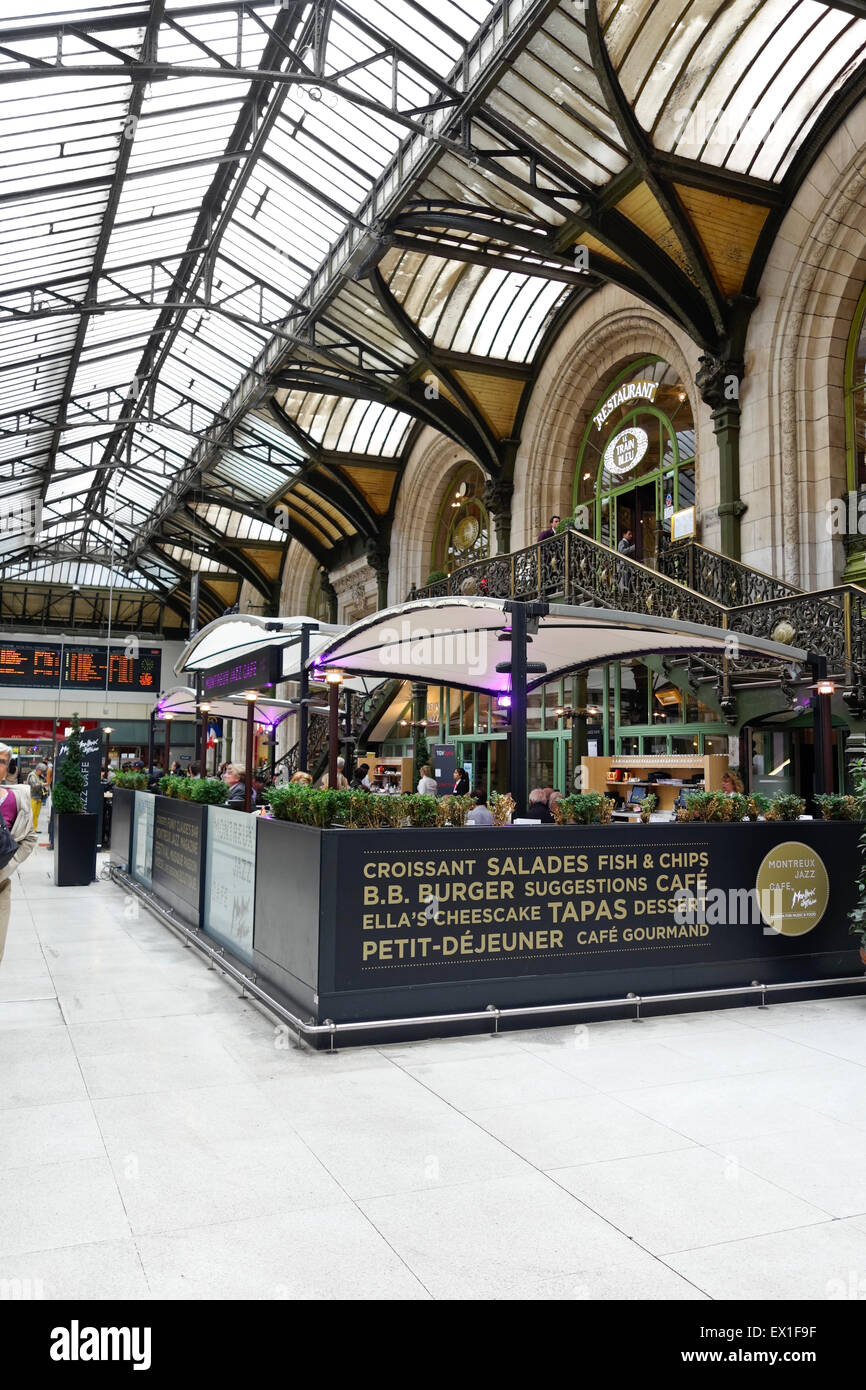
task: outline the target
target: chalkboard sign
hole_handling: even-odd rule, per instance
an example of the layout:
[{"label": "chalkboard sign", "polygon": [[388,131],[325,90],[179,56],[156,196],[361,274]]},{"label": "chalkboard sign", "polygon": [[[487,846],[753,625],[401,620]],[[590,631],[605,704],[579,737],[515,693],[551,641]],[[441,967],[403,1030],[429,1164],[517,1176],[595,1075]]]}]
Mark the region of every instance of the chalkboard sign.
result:
[{"label": "chalkboard sign", "polygon": [[433,752],[433,773],[439,792],[449,794],[453,791],[456,762],[456,751],[454,745],[434,745]]},{"label": "chalkboard sign", "polygon": [[157,795],[155,802],[151,872],[152,885],[159,898],[170,905],[181,918],[197,928],[200,923],[204,853],[204,816],[207,806]]},{"label": "chalkboard sign", "polygon": [[[81,770],[85,783],[83,796],[85,812],[91,814],[101,814],[103,795],[101,784],[103,757],[102,733],[82,733],[80,737],[81,755]],[[64,741],[60,746],[58,751],[54,776],[55,780],[68,753],[68,742]]]}]

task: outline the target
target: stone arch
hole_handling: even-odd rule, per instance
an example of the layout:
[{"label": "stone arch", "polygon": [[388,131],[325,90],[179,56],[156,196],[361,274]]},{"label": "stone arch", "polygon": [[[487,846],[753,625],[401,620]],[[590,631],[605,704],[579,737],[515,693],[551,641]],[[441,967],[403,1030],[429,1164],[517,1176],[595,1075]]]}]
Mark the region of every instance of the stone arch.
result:
[{"label": "stone arch", "polygon": [[826,587],[836,582],[844,564],[843,547],[827,533],[827,504],[847,490],[843,390],[845,349],[857,302],[866,280],[866,176],[860,167],[866,136],[866,102],[861,102],[833,135],[805,178],[775,238],[759,287],[759,303],[749,327],[742,405],[741,457],[746,461],[741,477],[743,498],[750,508],[744,519],[744,559],[804,587]]},{"label": "stone arch", "polygon": [[452,470],[471,458],[464,449],[431,427],[425,427],[412,450],[401,479],[392,528],[388,597],[391,604],[406,600],[413,583],[422,585],[429,571],[430,559],[442,486]]},{"label": "stone arch", "polygon": [[543,363],[527,408],[516,462],[512,528],[512,549],[530,544],[552,514],[568,515],[571,511],[573,480],[581,440],[593,408],[608,381],[631,361],[650,352],[664,358],[678,371],[690,398],[695,425],[699,514],[703,513],[703,537],[706,544],[714,544],[718,521],[707,512],[718,503],[717,468],[707,461],[717,458],[710,414],[694,386],[700,349],[659,313],[619,288],[609,285],[581,305],[560,334]]},{"label": "stone arch", "polygon": [[297,540],[290,538],[284,563],[280,591],[279,610],[281,615],[287,616],[307,614],[309,592],[319,566],[312,554]]}]

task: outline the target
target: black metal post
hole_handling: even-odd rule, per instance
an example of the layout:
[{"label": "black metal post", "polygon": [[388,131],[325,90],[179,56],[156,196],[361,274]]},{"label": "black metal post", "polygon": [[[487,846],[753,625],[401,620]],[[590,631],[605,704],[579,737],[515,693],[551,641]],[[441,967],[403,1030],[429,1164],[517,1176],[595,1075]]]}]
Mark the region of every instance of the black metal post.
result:
[{"label": "black metal post", "polygon": [[336,789],[338,782],[338,775],[337,760],[339,753],[339,706],[341,687],[339,683],[333,681],[329,686],[329,734],[328,757],[328,786]]},{"label": "black metal post", "polygon": [[151,775],[154,767],[155,749],[155,713],[152,711],[150,715],[149,724],[148,749],[148,778]]},{"label": "black metal post", "polygon": [[832,758],[832,732],[830,696],[821,694],[818,688],[819,683],[827,679],[827,664],[826,657],[810,653],[808,661],[812,677],[812,683],[815,688],[813,694],[813,739],[814,791],[815,795],[831,792],[833,787]]},{"label": "black metal post", "polygon": [[526,606],[518,601],[509,604],[511,621],[511,691],[510,746],[510,791],[515,803],[515,817],[524,817],[527,809],[527,621]]},{"label": "black metal post", "polygon": [[165,717],[165,774],[169,776],[171,767],[170,757],[171,747],[170,733],[171,729],[171,718]]},{"label": "black metal post", "polygon": [[[195,724],[195,734],[194,757],[201,768],[201,761],[205,744],[205,740],[202,736],[204,723],[204,715],[201,720],[196,719]],[[196,674],[196,698],[197,706],[201,699],[201,691],[202,677],[200,672]]]},{"label": "black metal post", "polygon": [[309,658],[310,632],[316,630],[312,625],[302,624],[300,632],[300,667],[299,690],[298,762],[298,770],[307,771],[309,724],[309,676],[307,665]]},{"label": "black metal post", "polygon": [[250,700],[247,707],[246,731],[245,770],[245,781],[244,810],[250,813],[252,806],[252,783],[253,759],[255,702]]}]

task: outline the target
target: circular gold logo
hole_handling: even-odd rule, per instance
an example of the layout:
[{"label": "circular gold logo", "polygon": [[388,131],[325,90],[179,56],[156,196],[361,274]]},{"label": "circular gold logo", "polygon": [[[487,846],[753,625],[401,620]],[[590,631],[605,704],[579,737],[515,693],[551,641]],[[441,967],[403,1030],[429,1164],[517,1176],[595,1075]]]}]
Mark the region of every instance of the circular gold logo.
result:
[{"label": "circular gold logo", "polygon": [[788,841],[777,846],[766,855],[758,870],[756,888],[761,914],[769,926],[779,934],[793,937],[805,935],[820,922],[826,910],[829,897],[829,880],[825,865],[815,850],[802,842]]},{"label": "circular gold logo", "polygon": [[468,550],[475,542],[479,534],[480,526],[478,519],[471,516],[465,516],[458,521],[454,532],[455,540],[459,549]]}]

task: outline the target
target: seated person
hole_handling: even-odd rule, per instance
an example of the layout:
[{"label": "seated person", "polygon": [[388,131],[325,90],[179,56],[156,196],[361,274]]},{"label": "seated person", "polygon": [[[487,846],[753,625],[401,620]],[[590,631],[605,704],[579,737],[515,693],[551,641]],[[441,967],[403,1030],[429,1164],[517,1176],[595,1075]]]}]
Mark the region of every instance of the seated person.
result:
[{"label": "seated person", "polygon": [[548,809],[554,822],[555,820],[555,807],[559,800],[561,800],[563,794],[556,790],[552,790],[548,798]]},{"label": "seated person", "polygon": [[[223,778],[230,788],[225,804],[226,808],[243,812],[245,808],[245,769],[244,765],[237,763],[227,765]],[[254,790],[251,786],[250,793],[250,807],[251,811],[255,809],[256,801],[256,795]]]},{"label": "seated person", "polygon": [[490,826],[494,824],[494,817],[488,806],[486,794],[483,789],[479,788],[472,793],[476,803],[475,807],[470,811],[466,818],[466,825]]},{"label": "seated person", "polygon": [[542,823],[553,823],[553,818],[547,804],[547,794],[543,788],[535,788],[529,792],[529,803],[526,818],[538,821]]}]

